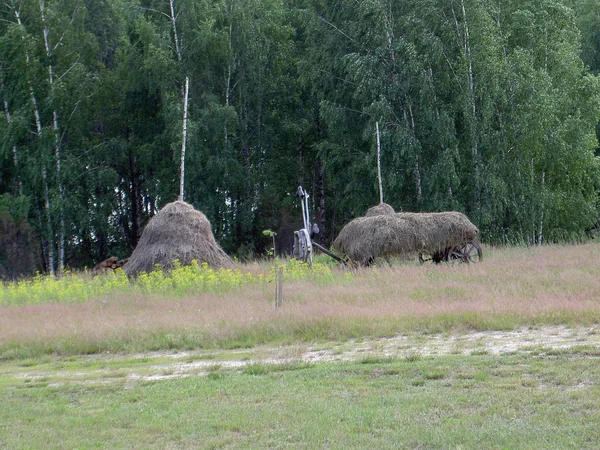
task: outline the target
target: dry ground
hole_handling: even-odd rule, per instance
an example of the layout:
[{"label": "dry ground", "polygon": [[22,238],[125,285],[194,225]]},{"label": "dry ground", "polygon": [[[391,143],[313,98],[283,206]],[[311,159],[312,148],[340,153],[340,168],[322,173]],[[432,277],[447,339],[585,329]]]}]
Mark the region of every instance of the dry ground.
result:
[{"label": "dry ground", "polygon": [[[101,367],[75,371],[45,370],[19,371],[14,377],[32,379],[41,377],[53,379],[55,385],[72,382],[123,381],[124,377],[127,383],[205,375],[216,370],[230,370],[241,369],[250,364],[325,363],[366,360],[370,358],[417,358],[435,356],[480,354],[499,355],[516,352],[545,352],[584,346],[600,351],[600,326],[571,328],[563,326],[547,326],[536,328],[524,328],[514,331],[487,331],[462,334],[403,335],[382,339],[319,344],[270,347],[212,352],[156,352],[133,355],[119,355],[105,354],[82,357],[90,367]],[[115,368],[109,368],[115,364],[119,365],[118,376],[114,377]]]}]

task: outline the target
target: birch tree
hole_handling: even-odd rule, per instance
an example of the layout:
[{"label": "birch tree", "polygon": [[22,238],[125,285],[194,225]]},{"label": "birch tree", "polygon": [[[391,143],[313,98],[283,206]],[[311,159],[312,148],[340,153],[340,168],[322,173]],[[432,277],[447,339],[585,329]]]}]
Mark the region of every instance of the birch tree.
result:
[{"label": "birch tree", "polygon": [[[59,210],[59,221],[58,252],[58,270],[61,274],[65,265],[65,229],[64,196],[64,187],[62,179],[62,162],[59,121],[56,106],[52,107],[52,130],[54,133],[54,141],[56,168],[56,179],[59,194],[57,199]],[[50,42],[50,26],[46,18],[46,11],[45,0],[39,0],[39,9],[42,25],[42,32],[45,51],[45,55],[48,61],[48,74],[49,96],[52,98],[56,96],[55,89],[55,79],[54,68],[52,62],[54,48],[61,44],[61,38],[52,46]]]},{"label": "birch tree", "polygon": [[14,165],[14,192],[18,195],[23,195],[23,182],[19,174],[19,170],[20,166],[19,161],[19,152],[15,137],[15,133],[9,98],[10,95],[6,88],[4,80],[5,76],[3,67],[0,65],[0,89],[4,111],[4,115],[6,122],[6,127],[4,131],[4,135],[2,140],[4,144],[11,147],[12,154],[12,158]]},{"label": "birch tree", "polygon": [[[54,231],[50,199],[50,189],[46,162],[47,156],[42,153],[41,158],[41,170],[46,221],[46,236],[47,240],[44,246],[47,268],[51,276],[55,277]],[[19,29],[20,36],[23,43],[23,57],[25,60],[25,70],[30,73],[34,72],[32,57],[27,45],[30,38],[21,18],[21,4],[16,4],[14,0],[11,0],[10,10]],[[41,115],[38,100],[34,88],[33,82],[30,74],[26,72],[25,76],[27,80],[29,95],[35,123],[35,133],[37,138],[41,141],[43,130]],[[42,143],[41,147],[43,150],[44,146]]]},{"label": "birch tree", "polygon": [[180,187],[179,200],[184,201],[185,173],[185,163],[186,145],[187,131],[188,109],[189,89],[190,77],[184,73],[184,67],[182,50],[180,40],[180,35],[178,31],[178,26],[176,9],[174,4],[175,0],[169,0],[169,18],[171,23],[173,34],[174,47],[180,74],[181,92],[181,98],[183,115],[182,122],[181,147],[180,180]]}]

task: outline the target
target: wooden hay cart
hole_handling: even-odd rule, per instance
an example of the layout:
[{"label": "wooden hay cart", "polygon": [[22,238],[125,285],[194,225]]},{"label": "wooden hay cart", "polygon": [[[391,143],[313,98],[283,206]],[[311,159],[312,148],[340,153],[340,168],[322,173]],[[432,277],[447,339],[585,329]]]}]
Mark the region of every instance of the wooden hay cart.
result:
[{"label": "wooden hay cart", "polygon": [[417,256],[421,264],[430,261],[435,263],[448,262],[460,262],[469,263],[482,261],[483,253],[478,241],[479,231],[464,214],[457,212],[443,212],[441,213],[399,213],[360,217],[349,222],[340,232],[333,245],[334,249],[360,266],[368,266],[374,263],[377,258],[382,258],[387,261],[392,257],[398,257],[406,259]]}]

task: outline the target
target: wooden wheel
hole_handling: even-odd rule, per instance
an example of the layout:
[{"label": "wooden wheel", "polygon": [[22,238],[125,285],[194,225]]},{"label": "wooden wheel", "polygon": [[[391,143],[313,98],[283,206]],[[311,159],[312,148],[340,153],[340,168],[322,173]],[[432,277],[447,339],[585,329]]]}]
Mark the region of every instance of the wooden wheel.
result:
[{"label": "wooden wheel", "polygon": [[294,241],[292,254],[294,258],[305,263],[312,263],[312,244],[308,233],[305,229],[294,231]]},{"label": "wooden wheel", "polygon": [[483,258],[483,253],[481,248],[479,244],[475,242],[470,242],[465,244],[460,247],[455,247],[449,250],[448,255],[448,262],[456,261],[468,263],[474,263],[481,262]]}]

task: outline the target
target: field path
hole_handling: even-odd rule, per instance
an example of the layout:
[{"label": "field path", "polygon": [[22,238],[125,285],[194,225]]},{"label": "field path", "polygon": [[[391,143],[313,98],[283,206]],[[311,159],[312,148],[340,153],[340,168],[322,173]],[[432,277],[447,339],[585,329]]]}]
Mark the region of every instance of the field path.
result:
[{"label": "field path", "polygon": [[48,385],[124,382],[128,385],[142,381],[164,380],[194,376],[202,376],[220,370],[241,370],[251,364],[268,364],[331,363],[363,360],[369,358],[416,358],[455,355],[483,354],[498,355],[516,352],[541,353],[577,347],[584,347],[596,355],[600,350],[600,326],[586,327],[546,326],[537,328],[524,328],[513,331],[488,331],[463,334],[403,335],[381,339],[284,346],[275,347],[269,346],[238,350],[175,352],[155,352],[140,354],[106,354],[86,356],[77,359],[73,366],[59,362],[40,367],[22,367],[9,373],[17,380],[47,380]]}]

